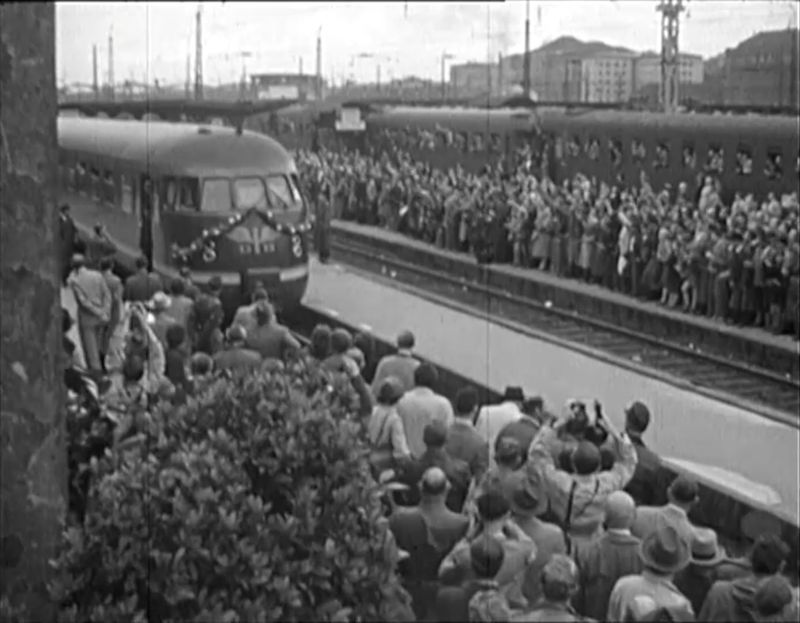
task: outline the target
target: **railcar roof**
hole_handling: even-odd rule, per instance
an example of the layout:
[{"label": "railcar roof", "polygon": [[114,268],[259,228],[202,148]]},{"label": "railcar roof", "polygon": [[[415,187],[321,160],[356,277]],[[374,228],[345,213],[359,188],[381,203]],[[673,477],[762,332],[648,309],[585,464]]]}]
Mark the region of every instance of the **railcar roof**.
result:
[{"label": "railcar roof", "polygon": [[268,172],[293,173],[297,171],[291,155],[275,140],[263,135],[245,131],[239,136],[234,128],[183,123],[58,117],[59,146],[63,149],[90,154],[129,164],[140,165],[147,162],[151,168],[165,174],[186,175],[201,177],[226,176],[263,175]]},{"label": "railcar roof", "polygon": [[536,120],[537,114],[527,109],[436,108],[408,107],[393,107],[368,115],[367,120],[377,122],[382,125],[397,127],[412,125],[419,127],[433,127],[438,124],[444,127],[455,125],[460,129],[466,126],[472,127],[476,130],[495,127],[511,126],[520,128],[525,127],[532,127]]}]

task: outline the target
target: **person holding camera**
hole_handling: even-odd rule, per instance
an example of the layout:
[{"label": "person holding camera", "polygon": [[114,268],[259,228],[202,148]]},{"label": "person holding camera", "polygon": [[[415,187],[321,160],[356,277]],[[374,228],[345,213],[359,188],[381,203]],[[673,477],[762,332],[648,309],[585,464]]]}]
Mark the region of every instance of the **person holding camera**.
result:
[{"label": "person holding camera", "polygon": [[[610,421],[604,418],[600,404],[595,401],[593,418],[589,416],[585,403],[580,401],[570,401],[565,412],[552,424],[543,426],[529,449],[527,468],[532,479],[541,478],[549,498],[551,511],[561,524],[567,538],[568,552],[574,555],[577,549],[589,542],[601,532],[606,498],[613,492],[622,489],[632,477],[637,463],[637,456],[633,445],[627,434],[618,432]],[[570,454],[572,473],[556,466],[552,450],[565,430],[580,439]],[[598,445],[606,443],[606,437],[611,440],[617,459],[610,470],[601,471],[601,453]]]}]

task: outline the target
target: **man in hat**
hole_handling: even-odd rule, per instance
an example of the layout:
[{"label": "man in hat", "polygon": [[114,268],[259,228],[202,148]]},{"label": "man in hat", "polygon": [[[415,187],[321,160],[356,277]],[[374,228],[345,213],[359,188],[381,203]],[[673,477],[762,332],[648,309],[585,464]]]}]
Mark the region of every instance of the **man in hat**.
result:
[{"label": "man in hat", "polygon": [[146,302],[150,300],[156,292],[163,291],[161,280],[156,274],[152,273],[148,270],[148,260],[144,257],[138,257],[135,261],[135,265],[136,271],[126,279],[123,294],[123,300],[133,302]]},{"label": "man in hat", "polygon": [[77,305],[77,318],[80,336],[87,366],[90,372],[99,375],[103,373],[104,366],[100,356],[106,329],[111,318],[112,304],[112,296],[105,279],[101,273],[86,267],[84,255],[75,255],[72,259],[73,270],[68,279],[68,284],[74,293]]},{"label": "man in hat", "polygon": [[236,325],[229,328],[226,333],[226,339],[227,345],[226,349],[217,353],[213,357],[215,369],[234,371],[257,369],[262,360],[260,355],[256,351],[246,348],[246,341],[247,337],[244,329]]},{"label": "man in hat", "polygon": [[507,386],[505,390],[501,403],[497,405],[487,405],[480,409],[476,422],[476,429],[483,438],[489,449],[489,465],[493,465],[495,450],[495,444],[499,434],[508,424],[520,420],[523,416],[521,408],[525,398],[524,394],[521,388],[517,386]]},{"label": "man in hat", "polygon": [[471,474],[474,481],[479,481],[488,468],[488,449],[482,438],[474,428],[473,419],[477,411],[478,395],[476,390],[470,387],[466,387],[459,390],[454,401],[454,420],[449,429],[445,449],[452,457],[465,461],[470,467]]},{"label": "man in hat", "polygon": [[766,580],[783,572],[790,548],[778,537],[770,533],[758,538],[750,553],[751,572],[745,576],[734,580],[723,580],[715,582],[708,593],[697,620],[712,622],[733,622],[754,620],[753,614],[756,610],[755,597],[758,588]]},{"label": "man in hat", "polygon": [[636,449],[638,459],[634,475],[625,487],[625,491],[631,495],[637,505],[658,505],[666,503],[666,483],[663,482],[661,461],[658,455],[648,448],[643,440],[643,436],[649,426],[651,419],[651,415],[647,406],[639,401],[635,401],[625,409],[625,431]]},{"label": "man in hat", "polygon": [[235,313],[231,324],[237,324],[245,329],[249,334],[256,327],[256,307],[260,301],[265,301],[269,302],[269,297],[267,291],[262,287],[258,287],[253,291],[250,304],[239,306]]},{"label": "man in hat", "polygon": [[661,506],[642,506],[637,509],[636,518],[631,528],[633,534],[643,540],[650,534],[654,532],[659,524],[663,521],[667,521],[673,524],[687,544],[691,544],[694,539],[694,528],[687,515],[699,499],[699,491],[697,483],[685,475],[679,475],[670,485],[667,491],[668,504]]},{"label": "man in hat", "polygon": [[223,336],[221,328],[224,317],[224,311],[220,296],[222,291],[222,282],[219,276],[214,275],[208,282],[208,292],[200,294],[196,299],[188,322],[190,339],[195,349],[213,356],[222,346]]},{"label": "man in hat", "polygon": [[541,585],[540,591],[542,596],[533,606],[511,617],[512,623],[555,622],[576,622],[592,620],[581,617],[573,608],[570,603],[573,596],[579,588],[579,571],[574,561],[564,554],[555,554],[542,569],[540,581]]},{"label": "man in hat", "polygon": [[300,344],[291,334],[288,328],[277,322],[272,305],[265,299],[260,299],[254,307],[255,324],[248,330],[246,343],[247,347],[259,353],[263,359],[273,359],[282,360],[294,353],[298,353],[300,349]]},{"label": "man in hat", "polygon": [[724,550],[719,544],[716,533],[713,529],[701,527],[694,527],[694,538],[691,544],[691,560],[689,565],[675,576],[675,585],[690,601],[695,612],[699,612],[711,587],[715,581],[733,579],[747,575],[749,568],[728,559]]},{"label": "man in hat", "polygon": [[384,356],[377,365],[372,384],[372,388],[375,392],[383,379],[388,376],[394,376],[399,379],[403,386],[404,392],[411,390],[414,386],[414,372],[421,363],[412,355],[415,342],[414,334],[407,330],[403,330],[398,336],[396,341],[397,347],[397,353]]},{"label": "man in hat", "polygon": [[581,554],[578,564],[581,571],[580,591],[576,597],[575,604],[576,609],[583,614],[602,621],[606,614],[611,593],[617,581],[622,577],[640,573],[642,568],[639,552],[641,541],[629,532],[636,513],[634,502],[630,495],[622,491],[616,491],[607,498],[605,506],[605,532],[598,540],[588,546]]},{"label": "man in hat", "polygon": [[610,596],[606,620],[611,621],[639,620],[656,610],[663,608],[690,616],[694,615],[690,601],[673,585],[673,575],[688,566],[690,559],[690,550],[689,545],[672,525],[666,523],[660,525],[657,530],[642,541],[639,551],[643,569],[640,575],[628,575],[618,580]]},{"label": "man in hat", "polygon": [[535,604],[542,596],[541,573],[544,567],[554,555],[567,554],[566,543],[563,531],[557,525],[541,520],[538,516],[543,514],[547,508],[547,498],[543,491],[537,490],[523,472],[518,472],[514,480],[509,501],[512,519],[519,527],[536,544],[537,556],[528,569],[523,585],[523,594],[530,604]]}]

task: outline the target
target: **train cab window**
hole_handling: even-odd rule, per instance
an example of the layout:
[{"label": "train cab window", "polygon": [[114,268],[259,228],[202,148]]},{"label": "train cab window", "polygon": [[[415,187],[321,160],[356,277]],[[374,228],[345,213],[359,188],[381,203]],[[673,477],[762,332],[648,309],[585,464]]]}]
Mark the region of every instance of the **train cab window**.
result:
[{"label": "train cab window", "polygon": [[178,192],[175,205],[176,209],[194,211],[199,210],[199,181],[195,178],[184,177],[178,179]]},{"label": "train cab window", "polygon": [[641,164],[645,161],[646,157],[646,149],[644,144],[642,140],[637,139],[633,139],[631,143],[631,153],[632,161],[637,164]]},{"label": "train cab window", "polygon": [[567,152],[568,156],[572,158],[576,158],[580,156],[581,150],[581,142],[580,137],[574,136],[567,142]]},{"label": "train cab window", "polygon": [[771,180],[777,180],[781,179],[783,175],[782,158],[781,151],[776,149],[768,149],[765,170],[765,176]]},{"label": "train cab window", "polygon": [[595,138],[591,138],[586,144],[586,153],[589,159],[595,161],[599,159],[600,153],[600,146],[599,141]]},{"label": "train cab window", "polygon": [[722,173],[724,169],[724,149],[719,145],[710,145],[708,151],[706,162],[706,170],[710,172]]},{"label": "train cab window", "polygon": [[608,141],[609,159],[613,166],[617,167],[621,166],[622,162],[623,148],[621,141],[612,139]]},{"label": "train cab window", "polygon": [[687,143],[683,145],[682,154],[682,161],[684,169],[694,170],[696,167],[696,153],[693,145]]},{"label": "train cab window", "polygon": [[229,180],[221,178],[204,179],[201,206],[202,212],[228,212],[232,210],[230,187]]},{"label": "train cab window", "polygon": [[252,177],[235,179],[233,185],[235,206],[237,210],[244,211],[254,208],[267,209],[267,203],[265,187],[263,182],[260,178]]},{"label": "train cab window", "polygon": [[737,151],[736,156],[736,174],[739,176],[748,176],[752,174],[753,164],[752,150],[746,146],[740,146]]},{"label": "train cab window", "polygon": [[655,152],[655,158],[653,164],[653,168],[658,169],[664,169],[669,167],[669,148],[667,144],[663,142],[657,144]]},{"label": "train cab window", "polygon": [[266,178],[267,184],[267,191],[269,195],[270,202],[273,208],[285,210],[299,210],[302,206],[302,200],[296,187],[283,175],[271,175]]}]

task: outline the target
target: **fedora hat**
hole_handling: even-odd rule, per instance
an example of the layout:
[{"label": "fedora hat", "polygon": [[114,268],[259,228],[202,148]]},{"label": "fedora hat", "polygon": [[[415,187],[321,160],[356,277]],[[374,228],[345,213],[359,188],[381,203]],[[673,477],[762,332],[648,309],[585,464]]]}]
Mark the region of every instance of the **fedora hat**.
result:
[{"label": "fedora hat", "polygon": [[524,393],[521,387],[517,386],[506,386],[503,396],[503,401],[524,402],[525,398]]},{"label": "fedora hat", "polygon": [[722,561],[725,557],[725,553],[719,546],[716,532],[712,529],[699,527],[695,527],[691,547],[691,563],[698,566],[713,566]]},{"label": "fedora hat", "polygon": [[689,564],[691,557],[689,544],[682,539],[673,525],[661,525],[651,534],[644,539],[640,545],[639,555],[645,566],[666,574],[674,573],[684,568]]}]

